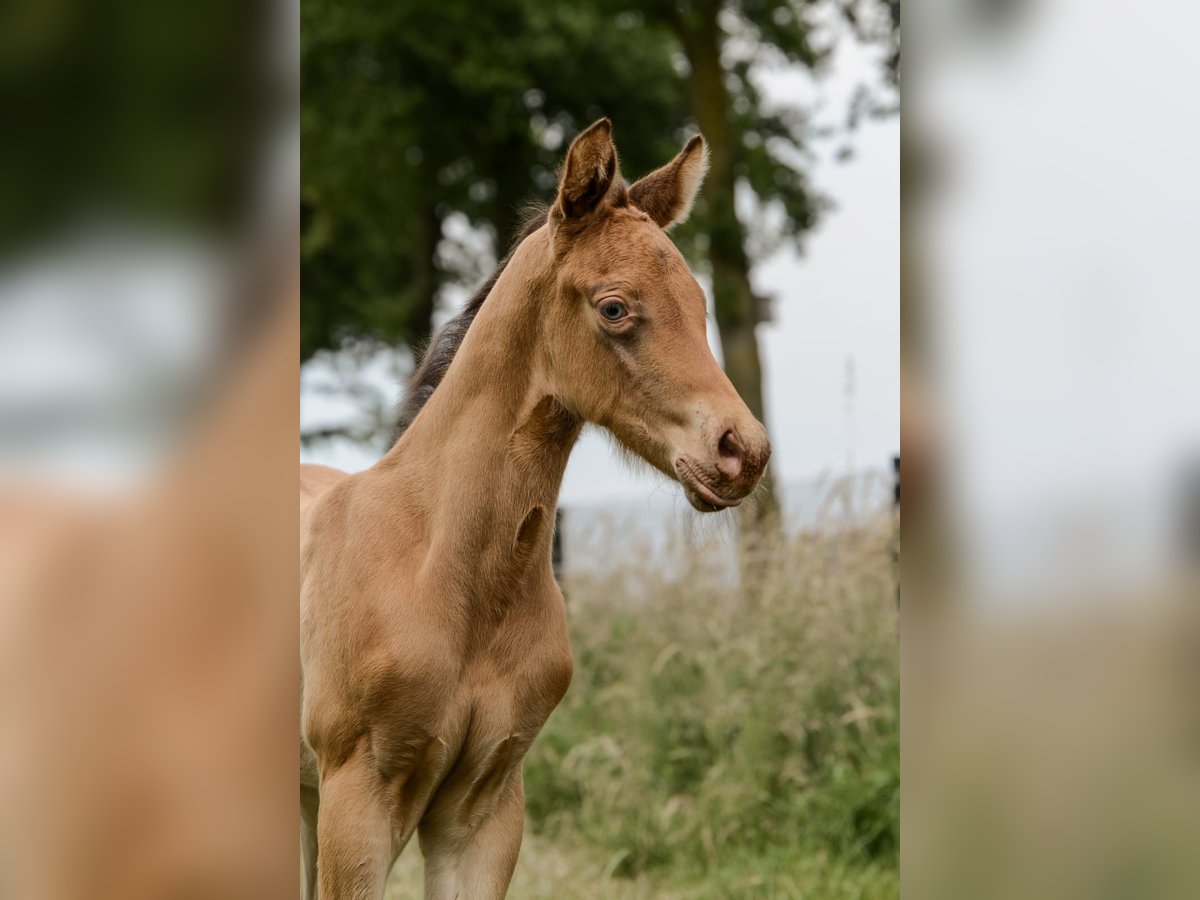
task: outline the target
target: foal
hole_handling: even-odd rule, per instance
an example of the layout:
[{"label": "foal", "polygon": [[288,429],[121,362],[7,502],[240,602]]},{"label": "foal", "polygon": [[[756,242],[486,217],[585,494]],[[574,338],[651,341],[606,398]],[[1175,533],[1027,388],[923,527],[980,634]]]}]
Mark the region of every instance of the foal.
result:
[{"label": "foal", "polygon": [[767,437],[715,362],[706,341],[704,294],[664,230],[686,216],[707,167],[705,142],[696,135],[672,162],[628,188],[620,177],[608,119],[592,124],[570,146],[555,201],[544,223],[518,245],[481,305],[446,373],[394,447],[370,470],[350,476],[322,467],[302,467],[301,651],[303,672],[302,813],[308,895],[319,881],[321,900],[378,900],[394,861],[416,831],[424,858],[426,900],[486,900],[505,896],[521,843],[524,806],[522,759],[567,688],[573,673],[564,606],[549,563],[554,513],[563,470],[584,421],[605,426],[628,449],[680,483],[694,508],[708,512],[737,505],[756,486],[770,453]]}]

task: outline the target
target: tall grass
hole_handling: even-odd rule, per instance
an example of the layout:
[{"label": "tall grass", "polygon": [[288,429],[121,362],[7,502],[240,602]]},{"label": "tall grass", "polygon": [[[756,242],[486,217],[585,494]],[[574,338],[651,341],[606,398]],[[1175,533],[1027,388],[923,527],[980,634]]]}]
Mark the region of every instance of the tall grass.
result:
[{"label": "tall grass", "polygon": [[898,721],[899,671],[895,581],[890,558],[890,522],[852,533],[808,535],[761,549],[732,584],[727,558],[702,542],[691,548],[684,575],[665,576],[654,565],[624,562],[607,575],[572,578],[565,585],[576,666],[574,683],[531,750],[525,768],[529,835],[511,895],[521,897],[898,897],[899,732]]}]

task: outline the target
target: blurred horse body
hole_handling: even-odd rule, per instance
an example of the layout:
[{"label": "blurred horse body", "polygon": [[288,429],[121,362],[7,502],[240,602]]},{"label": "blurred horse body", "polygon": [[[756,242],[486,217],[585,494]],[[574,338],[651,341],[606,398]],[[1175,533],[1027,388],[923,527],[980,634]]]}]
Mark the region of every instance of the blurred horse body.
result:
[{"label": "blurred horse body", "polygon": [[402,437],[373,468],[354,475],[316,466],[301,466],[302,831],[307,895],[332,900],[381,898],[391,865],[416,832],[424,857],[427,900],[488,900],[505,896],[519,851],[524,824],[522,757],[571,682],[572,663],[563,602],[550,563],[554,510],[567,459],[585,420],[605,426],[630,450],[681,484],[693,506],[706,513],[736,505],[755,488],[770,454],[766,436],[717,365],[707,345],[704,296],[664,229],[685,217],[705,171],[706,151],[698,135],[667,165],[628,188],[620,177],[607,119],[584,131],[570,147],[554,207],[526,235],[470,308],[467,322],[450,323],[449,347],[438,337],[409,389],[417,408],[405,410]]},{"label": "blurred horse body", "polygon": [[164,897],[225,900],[273,898],[295,878],[294,846],[279,812],[290,794],[287,725],[296,705],[296,547],[289,535],[290,472],[278,463],[294,452],[296,428],[295,348],[299,339],[299,285],[293,281],[257,303],[259,318],[174,453],[131,488],[96,492],[65,485],[0,483],[0,897],[24,900],[157,900]]}]

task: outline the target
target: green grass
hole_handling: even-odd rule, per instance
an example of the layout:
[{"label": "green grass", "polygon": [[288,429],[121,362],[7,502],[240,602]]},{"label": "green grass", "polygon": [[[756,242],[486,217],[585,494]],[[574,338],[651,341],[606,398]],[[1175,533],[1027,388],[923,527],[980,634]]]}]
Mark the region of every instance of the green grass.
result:
[{"label": "green grass", "polygon": [[[627,566],[607,577],[572,580],[565,585],[576,665],[574,684],[526,758],[527,837],[510,895],[517,898],[898,898],[899,787],[898,642],[894,576],[888,554],[889,523],[882,522],[868,533],[805,537],[769,552],[738,589],[702,547],[693,550],[686,576],[672,579],[640,566]],[[419,851],[413,845],[399,864],[390,885],[395,898],[419,897]]]}]

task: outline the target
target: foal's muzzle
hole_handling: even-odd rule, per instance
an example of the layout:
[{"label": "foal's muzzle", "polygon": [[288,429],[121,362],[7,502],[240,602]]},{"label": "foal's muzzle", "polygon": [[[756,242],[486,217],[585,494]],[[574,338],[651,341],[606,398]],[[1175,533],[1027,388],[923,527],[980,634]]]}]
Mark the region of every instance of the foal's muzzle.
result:
[{"label": "foal's muzzle", "polygon": [[763,429],[755,422],[749,437],[744,437],[742,428],[730,427],[722,429],[707,462],[687,453],[679,453],[673,464],[675,473],[693,507],[702,512],[713,512],[736,506],[756,487],[769,460],[772,451]]}]

